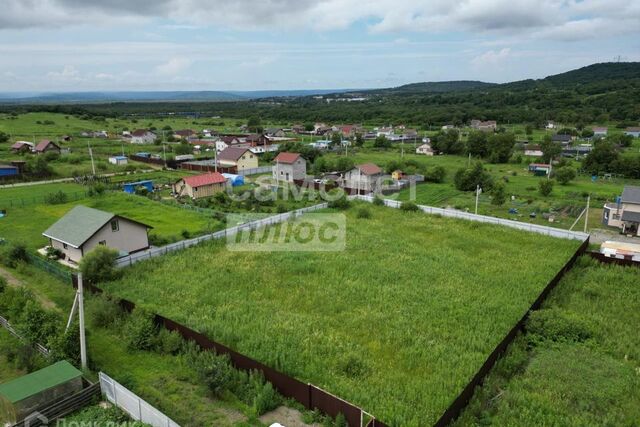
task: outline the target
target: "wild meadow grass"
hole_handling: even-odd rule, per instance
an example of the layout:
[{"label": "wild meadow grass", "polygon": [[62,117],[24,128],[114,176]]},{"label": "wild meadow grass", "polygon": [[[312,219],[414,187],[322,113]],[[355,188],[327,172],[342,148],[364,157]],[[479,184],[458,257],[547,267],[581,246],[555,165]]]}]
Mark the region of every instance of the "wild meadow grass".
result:
[{"label": "wild meadow grass", "polygon": [[133,265],[118,282],[101,284],[104,289],[207,334],[215,340],[297,378],[315,384],[362,407],[390,425],[415,426],[432,424],[464,387],[508,330],[519,320],[544,287],[576,250],[580,242],[556,239],[497,226],[449,219],[370,205],[371,218],[357,218],[357,206],[346,211],[347,221],[346,251],[340,252],[228,252],[223,242],[214,242]]}]

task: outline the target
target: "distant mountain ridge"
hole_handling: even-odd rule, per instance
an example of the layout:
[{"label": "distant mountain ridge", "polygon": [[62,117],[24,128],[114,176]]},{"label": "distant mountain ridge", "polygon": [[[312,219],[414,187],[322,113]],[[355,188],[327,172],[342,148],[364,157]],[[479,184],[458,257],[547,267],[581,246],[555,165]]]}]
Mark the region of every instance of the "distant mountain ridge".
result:
[{"label": "distant mountain ridge", "polygon": [[238,101],[272,97],[293,97],[317,95],[322,95],[330,93],[341,93],[352,89],[319,89],[317,90],[271,90],[249,91],[117,91],[113,92],[105,91],[46,93],[30,93],[26,92],[16,93],[0,93],[0,103],[30,104],[65,103],[89,103],[112,102],[191,102]]}]

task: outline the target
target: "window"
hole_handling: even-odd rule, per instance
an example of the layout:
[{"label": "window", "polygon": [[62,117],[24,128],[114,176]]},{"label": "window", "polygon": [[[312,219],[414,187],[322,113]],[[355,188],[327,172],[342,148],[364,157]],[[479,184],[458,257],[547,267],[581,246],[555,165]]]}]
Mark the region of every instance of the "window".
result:
[{"label": "window", "polygon": [[63,249],[67,249],[68,247],[69,246],[65,243],[63,243]]},{"label": "window", "polygon": [[114,219],[110,221],[112,232],[116,232],[119,231],[119,224],[118,219]]}]

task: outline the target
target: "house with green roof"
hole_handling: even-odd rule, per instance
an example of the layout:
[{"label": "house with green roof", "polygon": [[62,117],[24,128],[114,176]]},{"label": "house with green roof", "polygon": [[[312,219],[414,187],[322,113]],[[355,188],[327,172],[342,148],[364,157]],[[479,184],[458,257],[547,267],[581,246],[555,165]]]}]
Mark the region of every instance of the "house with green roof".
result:
[{"label": "house with green roof", "polygon": [[146,224],[111,213],[80,205],[73,208],[42,234],[50,240],[50,246],[61,251],[65,259],[74,263],[78,263],[84,255],[97,246],[102,245],[115,249],[125,255],[149,248],[148,231],[151,227]]},{"label": "house with green roof", "polygon": [[42,369],[0,385],[0,425],[12,425],[24,419],[39,409],[58,399],[68,396],[83,389],[82,372],[66,361],[61,361]]}]

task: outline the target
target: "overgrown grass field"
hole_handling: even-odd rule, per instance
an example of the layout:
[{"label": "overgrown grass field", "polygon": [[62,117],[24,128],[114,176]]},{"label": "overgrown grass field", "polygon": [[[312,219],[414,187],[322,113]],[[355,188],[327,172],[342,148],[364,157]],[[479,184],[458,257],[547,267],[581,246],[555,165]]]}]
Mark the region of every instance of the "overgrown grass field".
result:
[{"label": "overgrown grass field", "polygon": [[226,250],[223,242],[214,242],[132,266],[118,282],[102,284],[103,288],[203,332],[211,338],[297,378],[315,384],[358,405],[392,426],[432,425],[462,389],[489,354],[578,247],[578,241],[559,240],[491,225],[459,221],[369,205],[371,219],[359,218],[360,205],[347,211],[347,251],[336,253],[308,252],[239,253]]},{"label": "overgrown grass field", "polygon": [[638,346],[638,332],[640,328],[640,312],[637,305],[640,300],[640,270],[636,267],[605,266],[585,257],[559,284],[541,310],[533,314],[527,325],[527,333],[516,340],[503,360],[498,363],[457,424],[461,426],[478,425],[600,425],[633,426],[640,422],[640,350]]}]

